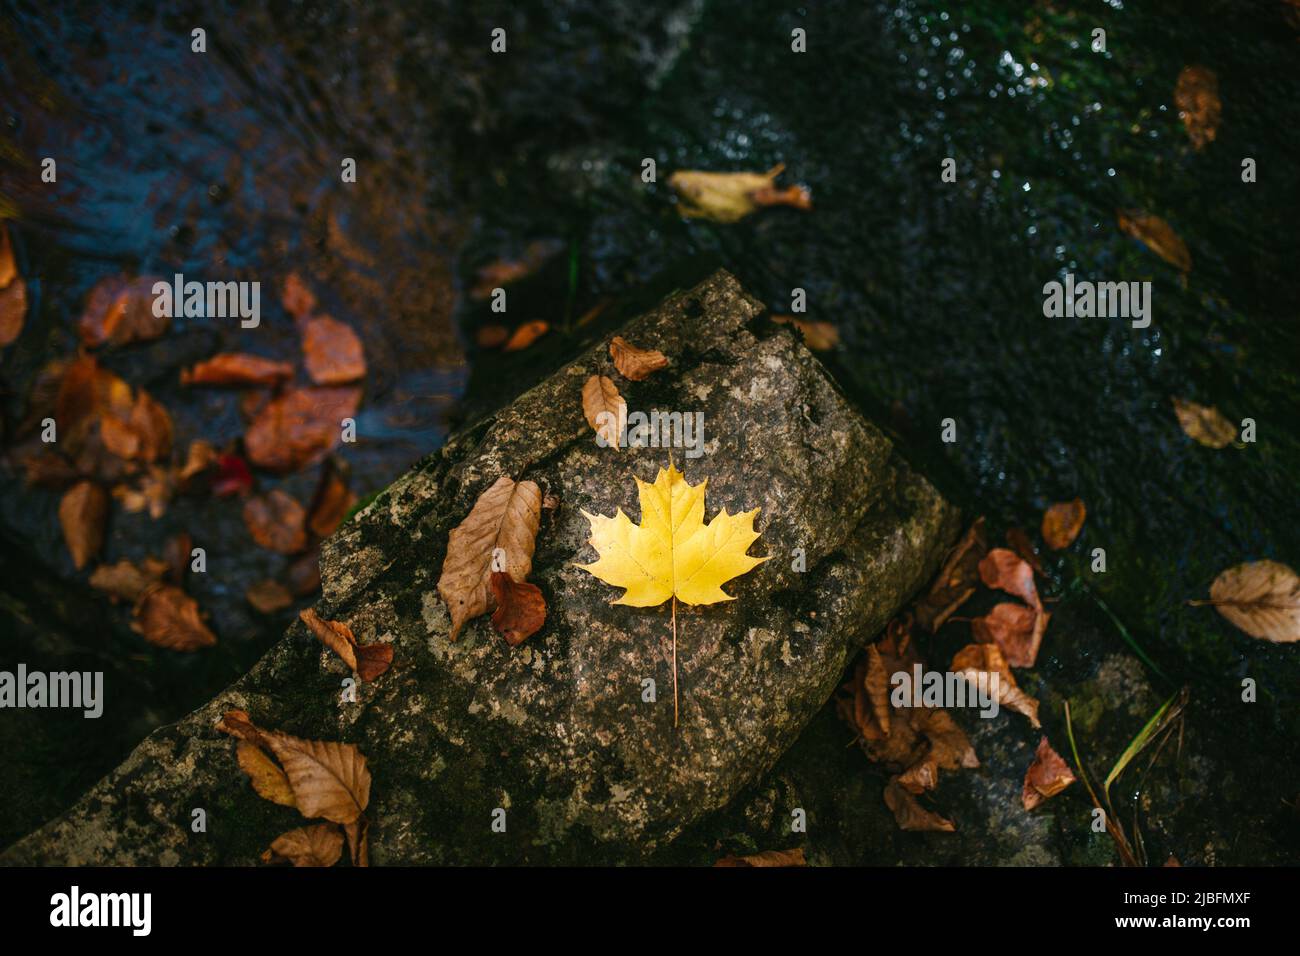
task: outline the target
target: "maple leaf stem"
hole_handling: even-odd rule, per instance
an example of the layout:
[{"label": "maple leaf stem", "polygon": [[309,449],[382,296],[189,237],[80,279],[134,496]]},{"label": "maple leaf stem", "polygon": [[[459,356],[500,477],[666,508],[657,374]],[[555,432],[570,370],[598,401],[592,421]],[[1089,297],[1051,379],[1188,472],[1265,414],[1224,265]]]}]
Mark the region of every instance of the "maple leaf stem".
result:
[{"label": "maple leaf stem", "polygon": [[672,658],[674,705],[674,728],[678,727],[678,694],[676,648],[677,644],[677,633],[676,616],[677,600],[675,594],[672,598]]}]

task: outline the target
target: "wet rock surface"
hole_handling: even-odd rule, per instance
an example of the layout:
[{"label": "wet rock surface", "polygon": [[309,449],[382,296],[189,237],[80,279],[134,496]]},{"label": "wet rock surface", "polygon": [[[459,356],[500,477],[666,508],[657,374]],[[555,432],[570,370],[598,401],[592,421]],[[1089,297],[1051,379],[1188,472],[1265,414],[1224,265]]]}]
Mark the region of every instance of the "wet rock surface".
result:
[{"label": "wet rock surface", "polygon": [[[603,341],[502,410],[466,429],[385,491],[326,543],[320,615],[349,623],[360,641],[394,644],[394,669],[344,702],[345,668],[298,624],[242,679],[185,719],[156,731],[66,814],[15,845],[2,858],[6,863],[141,864],[251,864],[274,837],[302,822],[297,812],[260,800],[236,765],[231,741],[213,728],[222,711],[242,707],[261,725],[307,737],[356,743],[373,772],[371,858],[375,864],[463,863],[634,862],[660,856],[678,835],[752,786],[777,762],[831,695],[849,659],[932,575],[958,529],[958,515],[846,401],[815,358],[786,330],[766,322],[760,305],[722,272],[625,326],[627,340],[664,351],[670,368],[638,384],[615,377],[631,411],[704,412],[703,456],[670,450],[691,483],[708,478],[707,514],[760,508],[755,553],[773,558],[725,587],[735,602],[678,609],[681,727],[673,728],[668,610],[610,606],[618,593],[573,565],[594,559],[583,512],[639,516],[633,475],[650,481],[669,460],[670,448],[601,449],[583,417],[579,392],[589,374],[614,374]],[[450,532],[480,493],[501,475],[536,481],[559,505],[544,511],[531,578],[547,596],[546,628],[512,651],[481,617],[450,643],[448,614],[435,589]],[[206,810],[206,833],[190,830],[196,808]],[[506,833],[490,828],[496,808],[506,810]],[[646,679],[656,682],[657,701],[642,699]]]}]

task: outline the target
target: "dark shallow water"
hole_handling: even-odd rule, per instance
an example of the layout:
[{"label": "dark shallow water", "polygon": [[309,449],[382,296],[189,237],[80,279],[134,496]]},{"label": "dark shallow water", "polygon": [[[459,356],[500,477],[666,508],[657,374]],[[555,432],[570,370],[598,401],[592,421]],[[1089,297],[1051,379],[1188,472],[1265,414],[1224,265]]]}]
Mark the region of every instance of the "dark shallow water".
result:
[{"label": "dark shallow water", "polygon": [[[826,361],[852,396],[969,515],[986,514],[995,538],[1016,524],[1035,532],[1045,505],[1080,495],[1089,511],[1080,543],[1048,564],[1059,613],[1049,629],[1039,670],[1066,679],[1099,651],[1072,638],[1076,626],[1145,653],[1162,694],[1188,683],[1206,726],[1232,727],[1214,745],[1229,764],[1236,745],[1277,763],[1267,800],[1300,791],[1297,648],[1249,639],[1208,609],[1187,607],[1227,565],[1267,557],[1300,566],[1297,263],[1300,259],[1299,27],[1283,3],[818,3],[801,10],[774,3],[697,0],[645,13],[639,4],[577,2],[524,5],[304,6],[141,5],[9,4],[0,31],[4,167],[0,191],[34,300],[24,335],[3,357],[6,415],[12,425],[39,365],[75,349],[75,320],[93,282],[120,270],[262,280],[265,320],[257,331],[180,321],[163,340],[114,352],[106,363],[172,409],[180,439],[234,440],[242,430],[235,395],[181,391],[176,370],[222,348],[295,358],[296,332],[273,291],[288,270],[303,272],[333,314],[361,332],[370,364],[358,444],[344,449],[359,494],[381,488],[468,416],[506,401],[620,318],[721,264],[777,313],[789,312],[792,288],[807,290],[809,318],[836,323],[842,344]],[[252,615],[240,597],[249,583],[279,571],[283,560],[251,546],[233,503],[185,500],[158,523],[138,514],[113,520],[107,557],[139,557],[182,528],[221,557],[223,570],[192,585],[222,641],[214,652],[181,659],[145,646],[114,615],[76,651],[131,662],[138,709],[65,785],[72,792],[111,765],[152,724],[178,716],[244,671],[284,625]],[[814,194],[813,212],[771,209],[733,226],[678,217],[665,181],[674,169],[764,170],[779,162]],[[59,539],[54,498],[5,473],[0,521],[17,591],[38,594],[28,575],[65,581],[76,602],[91,602]],[[491,314],[466,295],[479,266],[539,241],[556,251],[539,271],[510,290],[511,319],[546,318],[557,330],[530,350],[509,355],[476,349],[472,334]],[[1083,279],[1152,281],[1155,317],[1146,330],[1119,319],[1044,319],[1041,286],[1068,271]],[[1173,84],[1186,64],[1204,64],[1218,75],[1224,116],[1215,143],[1194,152],[1173,105]],[[1176,395],[1258,422],[1258,443],[1214,452],[1185,438],[1169,406]],[[1115,210],[1130,206],[1162,215],[1190,247],[1188,279],[1116,228]],[[24,162],[60,155],[58,191],[40,186]],[[509,30],[510,54],[491,56],[486,39],[495,25]],[[359,183],[339,186],[339,157],[358,158]],[[208,24],[209,53],[189,53],[188,30]],[[300,499],[310,495],[314,472],[284,480]],[[1241,678],[1258,681],[1260,703],[1239,704]],[[615,303],[590,327],[575,320],[605,299]],[[809,53],[789,52],[792,28],[807,30]],[[1240,182],[1241,158],[1258,161],[1259,182]],[[940,161],[957,158],[958,182],[940,183]],[[659,183],[639,181],[643,158],[656,159]],[[1106,548],[1108,572],[1089,571],[1092,548]],[[1108,53],[1088,49],[1096,26],[1107,30]],[[958,441],[942,443],[939,421],[956,419]]]}]

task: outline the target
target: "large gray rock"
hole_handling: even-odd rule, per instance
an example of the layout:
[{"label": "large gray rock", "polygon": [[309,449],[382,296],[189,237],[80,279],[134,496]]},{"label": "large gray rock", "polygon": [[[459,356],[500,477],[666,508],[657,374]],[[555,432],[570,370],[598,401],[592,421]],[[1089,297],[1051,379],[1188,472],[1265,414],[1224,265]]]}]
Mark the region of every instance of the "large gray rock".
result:
[{"label": "large gray rock", "polygon": [[[786,330],[761,321],[761,306],[722,272],[623,328],[630,342],[662,349],[671,367],[637,384],[612,373],[604,340],[498,413],[469,428],[386,490],[328,541],[322,560],[322,617],[347,621],[362,642],[389,641],[395,645],[395,667],[348,704],[339,699],[346,668],[296,624],[247,676],[184,720],[155,732],[65,815],[13,846],[2,859],[9,863],[252,863],[276,835],[302,823],[296,812],[259,799],[235,764],[233,742],[212,728],[226,708],[245,708],[259,724],[312,738],[355,742],[373,771],[371,851],[374,864],[636,861],[662,846],[770,769],[832,692],[848,659],[933,573],[957,529],[957,513],[896,456],[890,443],[848,405],[817,360]],[[619,593],[573,565],[594,560],[582,511],[639,516],[633,475],[650,481],[668,461],[668,449],[600,449],[580,409],[581,384],[596,371],[614,375],[631,408],[705,413],[705,455],[672,454],[692,484],[708,478],[707,514],[760,507],[754,552],[773,558],[726,587],[737,601],[678,610],[682,725],[673,729],[668,610],[610,606]],[[549,617],[543,630],[513,650],[480,617],[452,644],[447,611],[436,590],[449,530],[464,518],[476,497],[500,475],[533,479],[560,505],[543,513],[532,578],[545,593]],[[507,809],[506,833],[490,829],[494,808]],[[191,812],[207,811],[207,832],[191,832]],[[657,682],[658,702],[642,702],[643,679]],[[794,570],[796,548],[804,550],[806,571]]]}]

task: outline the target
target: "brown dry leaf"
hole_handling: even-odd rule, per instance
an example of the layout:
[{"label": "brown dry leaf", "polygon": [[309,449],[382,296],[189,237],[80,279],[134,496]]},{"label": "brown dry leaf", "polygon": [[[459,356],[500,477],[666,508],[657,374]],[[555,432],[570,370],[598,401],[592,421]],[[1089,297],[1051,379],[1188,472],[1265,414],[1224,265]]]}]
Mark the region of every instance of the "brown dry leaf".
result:
[{"label": "brown dry leaf", "polygon": [[185,483],[197,475],[217,465],[220,457],[214,447],[207,441],[201,439],[191,441],[187,453],[186,460],[177,472],[177,480],[181,483]]},{"label": "brown dry leaf", "polygon": [[182,531],[167,539],[163,546],[163,562],[167,569],[167,575],[172,584],[182,586],[191,562],[193,542],[188,532]]},{"label": "brown dry leaf", "polygon": [[181,372],[181,384],[187,386],[268,386],[275,387],[293,377],[294,369],[292,364],[248,353],[220,353]]},{"label": "brown dry leaf", "polygon": [[76,568],[80,570],[98,553],[103,544],[105,527],[108,511],[108,497],[103,488],[90,481],[81,481],[64,493],[59,506],[59,516],[64,539]]},{"label": "brown dry leaf", "polygon": [[479,328],[475,335],[476,344],[482,348],[496,348],[501,346],[509,339],[510,331],[507,327],[496,324],[491,324]]},{"label": "brown dry leaf", "polygon": [[252,740],[240,739],[236,747],[236,755],[239,765],[249,778],[255,792],[264,799],[283,806],[296,807],[296,802],[288,778],[279,765]]},{"label": "brown dry leaf", "polygon": [[1184,67],[1178,76],[1174,92],[1174,100],[1193,147],[1197,152],[1215,140],[1222,113],[1217,77],[1214,72],[1205,67],[1192,65]]},{"label": "brown dry leaf", "polygon": [[316,310],[317,300],[296,272],[291,272],[285,277],[281,294],[281,302],[286,311],[297,320],[304,320]]},{"label": "brown dry leaf", "polygon": [[1071,501],[1054,504],[1048,508],[1044,515],[1041,530],[1042,536],[1047,546],[1053,550],[1061,550],[1070,546],[1078,536],[1086,517],[1086,508],[1083,500],[1077,497]]},{"label": "brown dry leaf", "polygon": [[528,582],[516,582],[507,573],[494,571],[490,578],[490,585],[497,607],[491,618],[493,626],[511,647],[517,646],[542,627],[546,616],[546,606],[543,594],[537,586]]},{"label": "brown dry leaf", "polygon": [[486,613],[490,608],[490,574],[493,570],[504,571],[517,581],[526,580],[531,570],[535,539],[540,519],[541,492],[533,481],[516,481],[503,475],[478,498],[467,517],[450,532],[447,551],[438,585],[438,592],[448,606],[452,624],[450,636],[454,642],[466,621]]},{"label": "brown dry leaf", "polygon": [[953,822],[923,807],[919,802],[916,796],[900,783],[897,778],[892,778],[886,786],[884,792],[884,800],[894,815],[897,824],[900,829],[906,831],[937,832],[955,832],[956,828]]},{"label": "brown dry leaf", "polygon": [[142,461],[151,462],[169,457],[172,449],[173,429],[171,418],[167,410],[142,388],[137,390],[129,421],[130,427],[138,439],[138,456]]},{"label": "brown dry leaf", "polygon": [[322,619],[313,609],[304,609],[299,616],[316,637],[339,656],[365,682],[373,681],[387,671],[393,659],[393,645],[380,642],[363,645],[358,643],[351,629],[341,622]]},{"label": "brown dry leaf", "polygon": [[344,831],[347,838],[350,856],[354,867],[369,867],[369,822],[363,814],[358,820],[344,826]]},{"label": "brown dry leaf", "polygon": [[294,498],[281,490],[275,489],[266,494],[254,495],[247,499],[242,510],[243,520],[253,539],[259,546],[281,554],[296,554],[307,547],[307,534],[305,526],[306,512]]},{"label": "brown dry leaf", "polygon": [[291,562],[286,573],[286,580],[290,590],[296,597],[305,597],[320,589],[319,557],[319,545],[314,545],[306,552]]},{"label": "brown dry leaf", "polygon": [[175,490],[174,478],[170,470],[159,466],[150,465],[145,473],[141,475],[134,487],[125,484],[115,486],[112,490],[113,497],[119,501],[127,512],[136,513],[147,509],[154,520],[161,518],[165,513]]},{"label": "brown dry leaf", "polygon": [[35,452],[24,454],[20,457],[19,461],[24,471],[26,483],[30,486],[38,486],[57,489],[64,489],[81,477],[74,467],[63,456],[43,448]]},{"label": "brown dry leaf", "polygon": [[1027,562],[1035,572],[1041,575],[1045,573],[1034,547],[1027,534],[1021,527],[1011,527],[1006,534],[1007,541],[1013,551]]},{"label": "brown dry leaf", "polygon": [[1051,615],[1046,611],[1011,602],[1004,602],[997,605],[985,616],[971,620],[973,638],[978,642],[996,644],[1002,651],[1009,665],[1015,667],[1034,667],[1044,632]]},{"label": "brown dry leaf", "polygon": [[321,476],[308,511],[307,526],[311,533],[319,538],[326,538],[336,530],[357,500],[356,495],[349,490],[343,471],[333,459],[328,459],[322,468]]},{"label": "brown dry leaf", "polygon": [[366,371],[363,346],[359,338],[350,326],[327,315],[307,319],[301,326],[304,365],[313,382],[323,386],[343,385],[364,378]]},{"label": "brown dry leaf", "polygon": [[786,850],[769,850],[743,856],[728,855],[715,862],[714,867],[806,867],[807,865],[803,847]]},{"label": "brown dry leaf", "polygon": [[524,323],[514,330],[505,343],[503,348],[505,352],[519,351],[528,348],[549,331],[549,323],[543,320],[532,320]]},{"label": "brown dry leaf", "polygon": [[341,858],[344,838],[338,826],[330,824],[316,824],[287,832],[278,837],[262,855],[262,862],[288,861],[296,867],[331,867]]},{"label": "brown dry leaf", "polygon": [[1075,777],[1067,764],[1050,745],[1047,738],[1042,736],[1033,761],[1027,771],[1022,789],[1022,803],[1026,810],[1032,810],[1049,798],[1059,793],[1075,781]]},{"label": "brown dry leaf", "polygon": [[109,276],[97,283],[90,293],[83,313],[79,320],[78,329],[82,341],[86,346],[118,345],[153,339],[162,335],[170,325],[170,316],[155,316],[153,286],[160,280],[156,277],[147,276],[130,279],[123,276]]},{"label": "brown dry leaf", "polygon": [[26,283],[19,277],[0,289],[0,348],[10,345],[18,338],[23,329],[27,307]]},{"label": "brown dry leaf", "polygon": [[1191,601],[1192,605],[1212,605],[1232,624],[1250,636],[1276,642],[1286,643],[1300,641],[1300,578],[1290,566],[1271,560],[1260,560],[1240,564],[1223,571],[1211,585],[1209,601]]},{"label": "brown dry leaf", "polygon": [[669,364],[667,357],[660,350],[643,349],[630,344],[620,336],[616,336],[610,341],[609,352],[616,368],[625,378],[634,381],[640,381]]},{"label": "brown dry leaf", "polygon": [[11,284],[15,279],[19,278],[19,273],[13,250],[8,228],[4,221],[0,219],[0,290]]},{"label": "brown dry leaf", "polygon": [[1237,437],[1237,430],[1229,420],[1215,407],[1201,405],[1195,402],[1173,398],[1172,402],[1180,426],[1187,435],[1204,446],[1220,449],[1234,442]]},{"label": "brown dry leaf", "polygon": [[950,666],[952,672],[961,674],[973,685],[978,684],[978,674],[988,674],[989,688],[994,690],[992,677],[996,676],[996,691],[1000,705],[1025,715],[1033,727],[1038,728],[1040,724],[1037,714],[1040,702],[1020,690],[1000,648],[994,643],[971,643],[957,652]]},{"label": "brown dry leaf", "polygon": [[949,555],[926,596],[916,605],[915,614],[918,623],[932,633],[938,630],[952,614],[973,595],[980,579],[979,563],[988,550],[984,527],[984,518],[975,521]]},{"label": "brown dry leaf", "polygon": [[307,818],[321,817],[342,824],[351,824],[359,818],[369,802],[371,779],[365,758],[354,744],[306,740],[274,731],[261,731],[262,737],[283,768],[289,780],[298,810]]},{"label": "brown dry leaf", "polygon": [[1020,598],[1033,608],[1041,609],[1042,605],[1034,583],[1033,570],[1027,562],[1008,549],[996,548],[989,551],[979,564],[979,571],[984,584],[989,588],[1000,589]]},{"label": "brown dry leaf", "polygon": [[215,725],[215,729],[241,740],[246,740],[261,746],[265,746],[261,730],[252,723],[250,715],[245,711],[238,709],[232,709],[224,712]]},{"label": "brown dry leaf", "polygon": [[263,406],[245,434],[244,443],[249,461],[255,465],[273,471],[283,472],[296,469],[320,460],[338,445],[342,437],[343,420],[354,417],[360,402],[361,389],[353,387],[309,387],[292,389],[273,399]]},{"label": "brown dry leaf", "polygon": [[834,324],[826,321],[805,319],[787,315],[772,315],[772,320],[780,324],[792,324],[800,333],[805,345],[812,351],[830,351],[839,343],[839,330]]},{"label": "brown dry leaf", "polygon": [[197,603],[176,586],[167,584],[158,584],[144,593],[135,606],[131,627],[149,642],[163,648],[187,652],[215,644],[217,639],[202,620]]},{"label": "brown dry leaf", "polygon": [[341,622],[324,620],[312,609],[306,608],[299,613],[299,618],[322,644],[335,652],[352,671],[357,670],[357,661],[354,649],[357,643],[351,629]]},{"label": "brown dry leaf", "polygon": [[585,383],[582,390],[582,405],[585,418],[597,435],[602,436],[608,447],[619,448],[620,426],[626,419],[626,403],[612,380],[605,376],[593,375]]},{"label": "brown dry leaf", "polygon": [[1134,210],[1120,210],[1117,214],[1119,229],[1126,235],[1139,240],[1153,252],[1186,275],[1190,270],[1192,265],[1190,253],[1186,245],[1167,222],[1158,216]]},{"label": "brown dry leaf", "polygon": [[735,222],[751,214],[763,205],[782,203],[805,209],[811,209],[811,196],[798,186],[783,190],[776,187],[775,179],[784,169],[783,162],[764,173],[721,173],[686,170],[673,173],[668,183],[678,196],[677,209],[680,215],[726,223]]},{"label": "brown dry leaf", "polygon": [[293,602],[293,596],[284,585],[274,580],[266,579],[249,586],[245,593],[245,600],[256,610],[262,614],[272,614],[283,610],[291,606]]},{"label": "brown dry leaf", "polygon": [[92,587],[108,594],[113,601],[123,600],[134,604],[147,589],[160,582],[167,571],[166,562],[150,557],[137,564],[124,559],[110,565],[101,565],[90,575],[89,582]]},{"label": "brown dry leaf", "polygon": [[502,287],[532,274],[563,246],[554,240],[536,240],[528,244],[520,258],[513,260],[500,259],[481,267],[477,271],[478,280],[469,293],[472,300],[479,300],[489,298],[495,288]]}]

